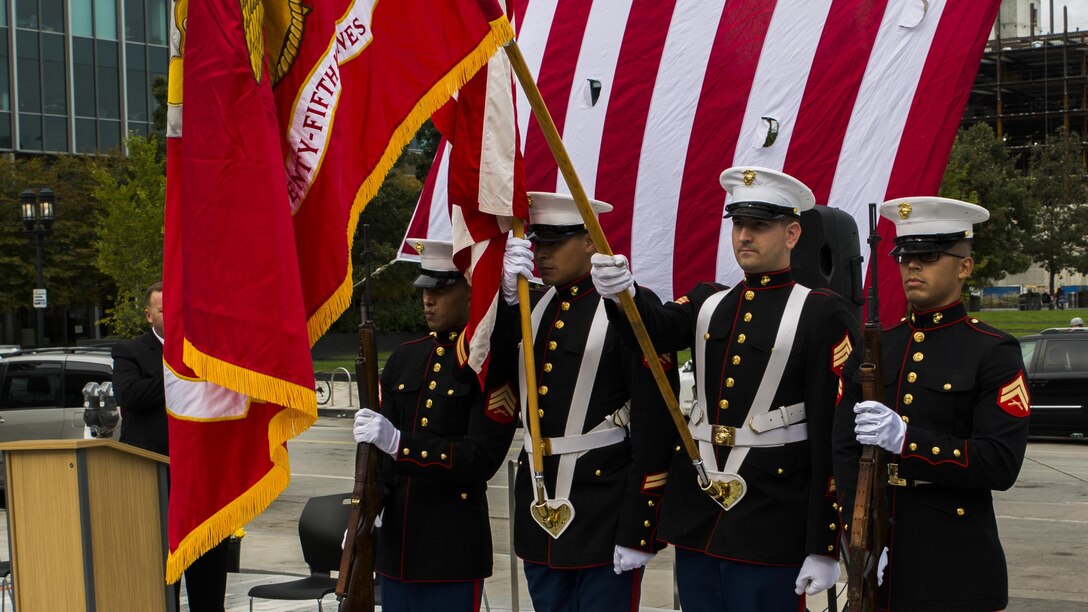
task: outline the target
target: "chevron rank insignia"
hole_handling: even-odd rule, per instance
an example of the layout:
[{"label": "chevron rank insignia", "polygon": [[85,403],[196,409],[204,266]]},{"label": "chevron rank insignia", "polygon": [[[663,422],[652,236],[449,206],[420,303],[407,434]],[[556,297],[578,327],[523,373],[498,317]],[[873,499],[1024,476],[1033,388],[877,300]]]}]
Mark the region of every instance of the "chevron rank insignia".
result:
[{"label": "chevron rank insignia", "polygon": [[685,295],[675,300],[675,304],[682,305],[690,302],[689,298]]},{"label": "chevron rank insignia", "polygon": [[832,369],[837,374],[841,374],[843,366],[852,352],[853,348],[852,342],[849,334],[847,332],[842,339],[833,349],[832,360],[833,358]]},{"label": "chevron rank insignia", "polygon": [[642,490],[644,492],[662,488],[666,485],[668,472],[662,472],[658,473],[645,475]]},{"label": "chevron rank insignia", "polygon": [[507,424],[513,422],[517,409],[518,402],[514,393],[509,384],[505,384],[490,393],[487,403],[486,412],[487,416],[494,421],[501,424]]},{"label": "chevron rank insignia", "polygon": [[1028,416],[1030,412],[1030,401],[1027,386],[1024,379],[1023,372],[1021,370],[1013,380],[1001,387],[998,393],[997,403],[1004,411],[1013,416],[1020,418]]}]

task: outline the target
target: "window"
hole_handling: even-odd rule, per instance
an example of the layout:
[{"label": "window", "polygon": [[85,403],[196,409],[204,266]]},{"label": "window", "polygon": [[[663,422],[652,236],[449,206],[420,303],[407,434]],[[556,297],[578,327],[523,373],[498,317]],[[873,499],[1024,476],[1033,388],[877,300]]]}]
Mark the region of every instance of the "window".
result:
[{"label": "window", "polygon": [[41,40],[42,51],[43,108],[45,113],[62,114],[67,114],[67,97],[66,93],[64,39],[63,35],[55,34],[42,34]]},{"label": "window", "polygon": [[92,0],[70,0],[71,26],[73,35],[78,36],[93,37],[94,33],[94,19],[92,7]]},{"label": "window", "polygon": [[97,152],[97,125],[94,119],[77,118],[75,123],[76,135],[75,133],[76,140],[75,144],[77,153],[93,153]]},{"label": "window", "polygon": [[40,69],[38,47],[38,34],[33,32],[19,31],[17,35],[17,57],[19,108],[20,112],[41,112]]},{"label": "window", "polygon": [[[9,58],[8,51],[8,34],[6,29],[0,29],[0,111],[11,111],[10,92]],[[3,0],[0,0],[1,5]]]},{"label": "window", "polygon": [[63,0],[39,0],[40,4],[40,29],[44,32],[53,32],[64,33],[64,4]]},{"label": "window", "polygon": [[1043,349],[1042,360],[1038,367],[1040,373],[1084,372],[1088,371],[1088,342],[1080,342],[1069,340],[1048,339]]},{"label": "window", "polygon": [[95,34],[97,38],[108,40],[117,40],[116,7],[116,0],[96,0],[94,3],[94,14]]},{"label": "window", "polygon": [[108,121],[104,120],[99,122],[99,142],[98,151],[103,153],[107,152],[120,150],[121,141],[120,132],[120,121]]},{"label": "window", "polygon": [[36,29],[38,28],[38,5],[37,0],[16,0],[16,13],[15,17],[17,27]]},{"label": "window", "polygon": [[1022,359],[1026,368],[1027,367],[1031,371],[1031,364],[1034,357],[1038,342],[1037,340],[1026,340],[1028,341],[1020,340],[1020,346],[1022,353]]},{"label": "window", "polygon": [[168,0],[147,0],[147,41],[149,44],[162,45],[167,45],[168,12],[168,7],[174,4]]},{"label": "window", "polygon": [[47,407],[56,406],[60,391],[61,373],[60,363],[43,363],[21,362],[7,364],[6,373],[0,393],[0,408],[6,409]]},{"label": "window", "polygon": [[118,59],[118,44],[113,42],[98,40],[96,44],[97,83],[98,117],[112,119],[120,118]]},{"label": "window", "polygon": [[34,114],[27,114],[19,113],[19,149],[26,150],[39,151],[43,150],[41,116]]},{"label": "window", "polygon": [[86,38],[72,37],[72,51],[74,67],[73,72],[73,85],[74,111],[77,116],[94,117],[96,113],[96,91],[94,69],[94,41]]},{"label": "window", "polygon": [[12,127],[11,125],[12,117],[10,112],[0,112],[0,149],[12,149]]},{"label": "window", "polygon": [[124,0],[124,16],[125,38],[128,41],[144,42],[145,38],[145,20],[143,0]]},{"label": "window", "polygon": [[112,370],[109,366],[90,363],[74,363],[70,360],[66,366],[64,374],[64,407],[79,407],[83,406],[82,390],[87,383],[99,383],[112,381]]},{"label": "window", "polygon": [[44,137],[43,147],[45,151],[66,152],[69,150],[68,141],[68,131],[67,118],[63,116],[48,116],[43,117]]}]

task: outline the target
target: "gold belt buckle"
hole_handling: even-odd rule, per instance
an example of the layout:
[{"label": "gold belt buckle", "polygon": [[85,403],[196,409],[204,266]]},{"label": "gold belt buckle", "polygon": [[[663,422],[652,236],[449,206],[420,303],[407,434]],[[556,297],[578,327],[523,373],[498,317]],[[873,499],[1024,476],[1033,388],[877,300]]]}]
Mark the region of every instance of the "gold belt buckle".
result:
[{"label": "gold belt buckle", "polygon": [[744,484],[738,479],[735,478],[728,481],[715,480],[711,479],[703,489],[712,499],[727,511],[744,493]]},{"label": "gold belt buckle", "polygon": [[908,486],[908,481],[898,476],[898,466],[895,462],[887,464],[888,480],[888,484],[892,486],[903,487]]},{"label": "gold belt buckle", "polygon": [[712,440],[712,445],[720,446],[733,447],[735,438],[735,428],[731,426],[715,425],[711,426]]}]

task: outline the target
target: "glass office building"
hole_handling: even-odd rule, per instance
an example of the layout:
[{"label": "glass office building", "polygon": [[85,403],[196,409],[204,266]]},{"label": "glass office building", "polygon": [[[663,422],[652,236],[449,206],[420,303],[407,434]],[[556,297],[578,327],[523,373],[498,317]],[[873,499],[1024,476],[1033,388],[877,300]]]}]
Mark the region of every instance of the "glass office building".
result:
[{"label": "glass office building", "polygon": [[35,153],[96,153],[119,149],[127,132],[148,135],[155,103],[150,86],[157,76],[166,77],[168,66],[168,0],[0,0],[0,151]]}]

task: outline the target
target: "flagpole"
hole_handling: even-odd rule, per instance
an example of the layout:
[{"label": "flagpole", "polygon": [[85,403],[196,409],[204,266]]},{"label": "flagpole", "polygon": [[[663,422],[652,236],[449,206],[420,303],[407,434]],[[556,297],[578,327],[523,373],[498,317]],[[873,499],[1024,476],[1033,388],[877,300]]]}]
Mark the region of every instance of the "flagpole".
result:
[{"label": "flagpole", "polygon": [[[511,40],[504,47],[536,118],[598,252],[607,255],[613,254],[554,123],[526,62],[515,40]],[[658,356],[631,295],[625,291],[619,294],[619,303],[630,324],[672,418],[688,456],[696,469],[700,486],[717,501],[715,484],[708,477],[697,446],[689,430],[674,393],[666,377]],[[535,418],[536,411],[531,409],[531,418]],[[522,317],[524,328],[526,317],[523,313]],[[519,278],[519,295],[522,282]]]},{"label": "flagpole", "polygon": [[[559,520],[558,516],[550,517],[546,507],[547,492],[545,488],[543,458],[545,448],[541,436],[534,347],[532,328],[528,280],[519,274],[517,284],[522,342],[524,358],[527,411],[530,421],[525,424],[529,429],[531,448],[530,456],[532,461],[535,506],[537,511],[532,515],[549,531],[552,525],[544,525]],[[525,238],[523,220],[514,217],[514,235],[519,238]]]}]

